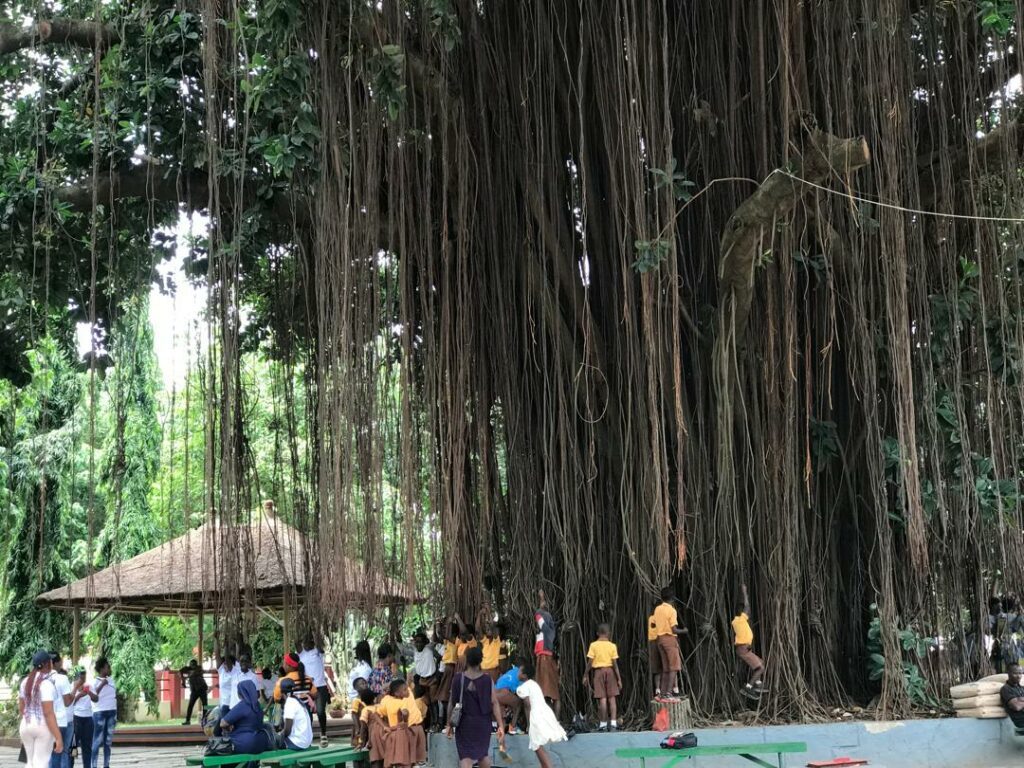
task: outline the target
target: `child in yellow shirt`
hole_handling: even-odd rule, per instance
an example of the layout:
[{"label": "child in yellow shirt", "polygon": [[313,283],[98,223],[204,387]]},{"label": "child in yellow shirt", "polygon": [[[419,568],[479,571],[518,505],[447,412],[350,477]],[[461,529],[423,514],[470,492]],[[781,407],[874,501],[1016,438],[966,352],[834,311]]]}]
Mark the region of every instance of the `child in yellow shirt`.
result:
[{"label": "child in yellow shirt", "polygon": [[597,631],[598,638],[590,644],[587,655],[587,662],[583,680],[584,685],[592,688],[594,697],[598,702],[600,725],[599,732],[617,731],[617,698],[620,694],[622,685],[620,672],[618,666],[618,653],[616,644],[609,640],[610,628],[608,624],[600,624]]},{"label": "child in yellow shirt", "polygon": [[736,655],[749,669],[747,681],[742,692],[747,696],[753,698],[760,697],[763,687],[764,662],[752,650],[754,637],[750,622],[750,613],[749,598],[747,588],[745,584],[741,586],[741,600],[740,611],[731,622],[734,635],[734,644]]}]

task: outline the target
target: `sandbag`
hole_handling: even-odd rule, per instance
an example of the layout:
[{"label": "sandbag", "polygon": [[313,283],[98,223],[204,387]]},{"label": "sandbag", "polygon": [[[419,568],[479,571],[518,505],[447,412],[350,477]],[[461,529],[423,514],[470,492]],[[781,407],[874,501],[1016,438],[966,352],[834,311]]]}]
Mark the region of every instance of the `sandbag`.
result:
[{"label": "sandbag", "polygon": [[1000,673],[998,674],[994,674],[983,678],[978,682],[990,682],[994,681],[998,682],[1002,684],[1008,682],[1008,675],[1005,673]]},{"label": "sandbag", "polygon": [[951,698],[956,699],[968,698],[994,694],[998,694],[1004,683],[996,681],[979,681],[955,686],[950,689],[950,694]]},{"label": "sandbag", "polygon": [[982,707],[970,709],[961,709],[956,711],[956,717],[961,718],[990,719],[1006,718],[1007,714],[1004,708],[1000,706],[998,707],[986,706],[988,707]]},{"label": "sandbag", "polygon": [[987,695],[957,699],[953,699],[953,706],[955,710],[968,709],[973,709],[983,707],[1002,707],[1002,701],[999,694],[985,694]]}]

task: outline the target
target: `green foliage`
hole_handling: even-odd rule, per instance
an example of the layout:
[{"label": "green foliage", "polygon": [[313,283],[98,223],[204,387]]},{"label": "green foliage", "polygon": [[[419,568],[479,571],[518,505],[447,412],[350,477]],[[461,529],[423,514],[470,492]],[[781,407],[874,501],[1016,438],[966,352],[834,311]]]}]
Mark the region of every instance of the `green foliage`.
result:
[{"label": "green foliage", "polygon": [[637,258],[633,263],[632,268],[642,274],[652,271],[658,268],[671,252],[672,242],[667,239],[657,239],[652,241],[642,240],[636,240],[634,244],[637,254]]},{"label": "green foliage", "polygon": [[677,162],[675,158],[670,158],[664,169],[654,168],[648,170],[655,180],[655,189],[670,188],[675,199],[680,202],[688,202],[693,196],[691,189],[695,186],[694,182],[686,178],[685,174],[676,170]]},{"label": "green foliage", "polygon": [[1006,36],[1012,29],[1016,20],[1016,3],[1012,0],[980,0],[978,15],[982,29],[987,32],[1000,36]]},{"label": "green foliage", "polygon": [[74,500],[84,497],[84,486],[78,454],[81,424],[73,418],[82,396],[79,381],[64,352],[53,339],[43,339],[27,355],[31,373],[28,385],[17,389],[7,383],[0,384],[0,477],[3,481],[0,497],[3,507],[6,534],[0,551],[4,556],[0,586],[0,620],[5,630],[0,636],[0,674],[9,675],[24,673],[31,653],[41,647],[66,647],[69,641],[67,616],[36,607],[33,599],[39,594],[69,581],[75,561],[75,542],[85,537],[81,508]]},{"label": "green foliage", "polygon": [[[918,662],[927,655],[934,639],[920,635],[913,627],[895,628],[904,657],[901,662],[900,669],[908,699],[914,706],[937,707],[939,703],[930,691],[927,679],[923,676]],[[866,647],[868,654],[868,663],[869,680],[880,681],[892,671],[885,659],[882,641],[882,627],[876,604],[870,606],[872,616],[868,630]]]}]

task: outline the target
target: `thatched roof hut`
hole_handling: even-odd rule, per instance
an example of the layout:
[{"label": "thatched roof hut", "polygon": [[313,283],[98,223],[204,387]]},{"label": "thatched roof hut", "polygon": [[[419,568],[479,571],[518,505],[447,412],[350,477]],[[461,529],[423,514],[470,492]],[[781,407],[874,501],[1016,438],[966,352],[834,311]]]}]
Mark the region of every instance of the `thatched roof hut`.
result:
[{"label": "thatched roof hut", "polygon": [[[226,526],[211,522],[135,557],[38,596],[36,603],[57,610],[112,610],[116,612],[179,616],[214,610],[223,604],[219,589],[233,590],[242,603],[270,610],[295,606],[306,593],[307,584],[314,580],[305,535],[276,518],[265,518],[251,524]],[[341,580],[352,596],[352,607],[423,602],[423,598],[398,581],[376,572],[368,572],[362,564],[346,558],[341,568],[331,567],[331,579]],[[237,546],[223,546],[230,538]]]}]

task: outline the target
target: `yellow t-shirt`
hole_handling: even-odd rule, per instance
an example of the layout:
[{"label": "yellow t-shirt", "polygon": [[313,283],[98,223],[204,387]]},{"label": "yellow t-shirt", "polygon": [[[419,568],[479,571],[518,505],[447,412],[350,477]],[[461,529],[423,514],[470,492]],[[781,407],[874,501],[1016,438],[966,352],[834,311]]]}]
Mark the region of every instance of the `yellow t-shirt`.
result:
[{"label": "yellow t-shirt", "polygon": [[619,658],[616,644],[607,640],[596,640],[591,643],[588,650],[587,658],[591,660],[591,668],[598,669],[613,667],[614,661]]},{"label": "yellow t-shirt", "polygon": [[420,713],[422,719],[425,719],[429,708],[429,703],[426,697],[421,697],[414,700]]},{"label": "yellow t-shirt", "polygon": [[481,640],[480,645],[482,652],[482,661],[481,668],[485,670],[496,669],[499,665],[499,658],[501,646],[501,642],[500,638],[490,639],[485,637]]},{"label": "yellow t-shirt", "polygon": [[446,665],[453,664],[455,663],[457,656],[456,644],[446,640],[444,652],[442,659],[442,663]]},{"label": "yellow t-shirt", "polygon": [[674,634],[672,628],[678,625],[678,618],[676,609],[668,603],[662,603],[656,607],[653,615],[653,619],[655,626],[656,637]]},{"label": "yellow t-shirt", "polygon": [[457,659],[463,659],[467,650],[478,645],[477,640],[473,638],[468,641],[457,640],[456,645]]},{"label": "yellow t-shirt", "polygon": [[657,637],[657,632],[655,620],[653,615],[648,618],[648,623],[647,634],[648,642],[654,642]]},{"label": "yellow t-shirt", "polygon": [[351,707],[351,712],[354,720],[359,720],[363,709],[367,706],[361,699],[357,698],[353,700]]},{"label": "yellow t-shirt", "polygon": [[750,645],[753,643],[754,635],[749,623],[749,616],[744,612],[742,612],[733,619],[731,623],[735,636],[735,645]]},{"label": "yellow t-shirt", "polygon": [[408,711],[407,725],[411,726],[423,724],[423,715],[411,691],[406,698],[400,699],[388,695],[378,704],[379,713],[382,718],[386,718],[389,726],[394,727],[399,724],[399,712],[403,709]]},{"label": "yellow t-shirt", "polygon": [[359,718],[360,722],[368,723],[370,715],[377,713],[378,705],[364,705],[361,713]]}]

